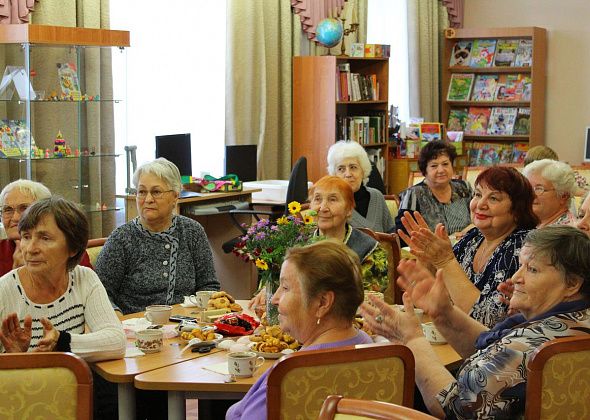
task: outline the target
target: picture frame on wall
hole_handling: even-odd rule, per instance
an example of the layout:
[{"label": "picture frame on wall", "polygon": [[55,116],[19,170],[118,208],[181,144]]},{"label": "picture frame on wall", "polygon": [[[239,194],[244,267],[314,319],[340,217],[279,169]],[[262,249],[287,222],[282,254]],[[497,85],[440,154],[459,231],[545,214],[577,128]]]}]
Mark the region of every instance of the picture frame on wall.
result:
[{"label": "picture frame on wall", "polygon": [[590,162],[590,126],[585,128],[585,143],[584,157],[583,161],[586,162]]}]

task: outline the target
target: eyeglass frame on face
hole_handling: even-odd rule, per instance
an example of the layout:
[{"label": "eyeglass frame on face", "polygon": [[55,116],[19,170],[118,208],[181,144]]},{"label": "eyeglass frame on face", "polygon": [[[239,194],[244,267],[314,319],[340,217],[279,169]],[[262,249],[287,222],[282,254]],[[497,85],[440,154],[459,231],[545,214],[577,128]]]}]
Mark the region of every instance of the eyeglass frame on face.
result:
[{"label": "eyeglass frame on face", "polygon": [[545,188],[545,187],[541,185],[536,185],[538,186],[534,186],[533,189],[536,195],[539,196],[543,195],[545,192],[550,191],[554,191],[557,189],[553,188],[554,189]]},{"label": "eyeglass frame on face", "polygon": [[171,189],[169,190],[162,191],[158,190],[152,190],[148,191],[144,190],[138,190],[136,196],[138,200],[144,200],[146,199],[148,194],[151,195],[154,200],[158,200],[162,198],[164,194],[169,192],[173,192],[176,190]]},{"label": "eyeglass frame on face", "polygon": [[2,217],[7,217],[11,218],[14,216],[15,212],[17,212],[22,215],[32,204],[33,203],[23,203],[16,206],[10,206],[6,205],[1,208]]}]

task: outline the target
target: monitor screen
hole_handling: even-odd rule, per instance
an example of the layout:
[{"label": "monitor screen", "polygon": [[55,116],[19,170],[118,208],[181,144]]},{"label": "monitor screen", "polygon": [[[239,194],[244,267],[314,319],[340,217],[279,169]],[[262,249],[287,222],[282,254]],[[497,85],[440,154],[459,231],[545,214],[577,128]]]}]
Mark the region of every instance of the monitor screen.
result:
[{"label": "monitor screen", "polygon": [[257,181],[257,145],[226,145],[225,164],[225,174],[236,174],[241,181]]},{"label": "monitor screen", "polygon": [[179,134],[156,136],[156,142],[155,157],[157,158],[162,157],[174,163],[179,169],[181,176],[188,176],[192,175],[191,148],[191,142],[190,133]]}]

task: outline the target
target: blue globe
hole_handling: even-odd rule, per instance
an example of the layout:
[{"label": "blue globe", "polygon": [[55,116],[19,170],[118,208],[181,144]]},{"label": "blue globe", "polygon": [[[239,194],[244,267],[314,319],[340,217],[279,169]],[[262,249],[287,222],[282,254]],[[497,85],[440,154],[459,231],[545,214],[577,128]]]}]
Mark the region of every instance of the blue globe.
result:
[{"label": "blue globe", "polygon": [[327,48],[331,48],[339,43],[343,35],[343,27],[341,21],[333,18],[326,18],[319,22],[316,28],[316,37],[319,42]]}]

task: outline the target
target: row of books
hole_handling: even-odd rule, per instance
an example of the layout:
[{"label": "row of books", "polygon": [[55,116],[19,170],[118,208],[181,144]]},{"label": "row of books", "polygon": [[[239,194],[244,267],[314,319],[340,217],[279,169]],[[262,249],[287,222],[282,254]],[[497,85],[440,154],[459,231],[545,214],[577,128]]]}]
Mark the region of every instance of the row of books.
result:
[{"label": "row of books", "polygon": [[379,57],[386,58],[390,57],[390,45],[384,44],[373,44],[353,43],[351,46],[351,57],[361,57],[372,58]]},{"label": "row of books", "polygon": [[379,99],[379,83],[376,74],[367,74],[351,73],[350,68],[350,63],[342,63],[337,65],[336,74],[336,101],[370,101]]},{"label": "row of books", "polygon": [[531,39],[476,39],[474,40],[460,40],[455,43],[451,52],[450,62],[450,66],[490,67],[494,66],[501,67],[531,67],[533,58],[533,44]]},{"label": "row of books", "polygon": [[528,147],[528,143],[520,143],[504,144],[496,143],[475,142],[464,145],[468,148],[469,166],[489,166],[504,163],[523,163]]},{"label": "row of books", "polygon": [[530,108],[502,107],[472,107],[468,108],[450,109],[446,128],[450,131],[462,131],[467,135],[528,135],[530,132]]},{"label": "row of books", "polygon": [[451,75],[447,97],[447,101],[504,101],[508,102],[521,101],[530,101],[532,90],[532,77],[522,74],[479,74],[476,78],[474,73],[456,73]]},{"label": "row of books", "polygon": [[362,144],[369,144],[382,143],[386,141],[384,134],[384,122],[386,121],[384,112],[379,115],[339,116],[336,119],[338,140],[352,140]]}]

